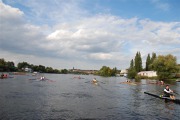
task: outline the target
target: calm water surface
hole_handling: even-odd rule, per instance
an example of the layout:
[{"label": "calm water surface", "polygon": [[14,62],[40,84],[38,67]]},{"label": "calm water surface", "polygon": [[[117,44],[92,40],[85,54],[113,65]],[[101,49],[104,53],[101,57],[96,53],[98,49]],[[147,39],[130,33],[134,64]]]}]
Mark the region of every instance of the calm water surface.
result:
[{"label": "calm water surface", "polygon": [[[29,80],[40,76],[22,75],[17,75],[12,78],[4,79],[0,79],[0,120],[7,120],[9,119],[14,120],[19,120],[26,119],[24,120],[53,119],[66,119],[70,120],[79,119],[90,119],[115,120],[119,119],[132,120],[148,120],[163,119],[180,120],[180,105],[169,102],[170,103],[166,103],[162,100],[142,93],[145,91],[149,91],[157,94],[161,94],[164,86],[160,86],[152,84],[147,84],[148,81],[144,80],[141,81],[141,84],[136,85],[118,84],[121,82],[125,81],[126,79],[122,77],[116,77],[104,78],[102,77],[89,75],[85,76],[81,75],[84,79],[78,79],[76,75],[71,75],[45,74],[43,75],[50,80],[45,81],[33,80]],[[176,84],[169,86],[174,90],[180,94],[180,83],[176,83]],[[98,85],[91,84],[91,80],[95,77],[99,81]]]}]

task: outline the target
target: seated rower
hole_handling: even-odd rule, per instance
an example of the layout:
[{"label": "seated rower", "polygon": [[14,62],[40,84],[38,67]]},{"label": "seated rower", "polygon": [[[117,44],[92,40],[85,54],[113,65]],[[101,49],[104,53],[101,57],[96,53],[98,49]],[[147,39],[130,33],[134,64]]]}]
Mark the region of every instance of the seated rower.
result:
[{"label": "seated rower", "polygon": [[171,99],[175,99],[175,97],[172,93],[174,92],[169,88],[169,84],[168,86],[167,84],[164,90],[164,97],[170,97]]},{"label": "seated rower", "polygon": [[1,77],[2,80],[4,78],[4,74],[2,72]]},{"label": "seated rower", "polygon": [[160,85],[164,85],[164,81],[160,81]]},{"label": "seated rower", "polygon": [[93,83],[97,83],[97,81],[95,77],[92,81]]},{"label": "seated rower", "polygon": [[42,80],[45,80],[45,77],[43,76],[42,75],[40,79]]},{"label": "seated rower", "polygon": [[126,82],[128,83],[132,83],[130,82],[132,81],[127,79]]},{"label": "seated rower", "polygon": [[4,74],[4,78],[7,78],[9,76],[6,74]]},{"label": "seated rower", "polygon": [[162,81],[158,81],[157,84],[160,85],[164,85],[164,81],[160,80]]}]

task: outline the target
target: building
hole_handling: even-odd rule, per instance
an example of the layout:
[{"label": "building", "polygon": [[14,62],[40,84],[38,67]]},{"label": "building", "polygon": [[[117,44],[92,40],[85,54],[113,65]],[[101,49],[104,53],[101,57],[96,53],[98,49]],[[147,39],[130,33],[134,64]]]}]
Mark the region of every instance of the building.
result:
[{"label": "building", "polygon": [[143,76],[152,77],[156,77],[157,76],[157,72],[155,71],[142,71],[138,73],[138,75]]},{"label": "building", "polygon": [[121,70],[120,75],[121,76],[125,76],[126,78],[128,71],[126,68],[125,70]]},{"label": "building", "polygon": [[22,69],[26,72],[32,72],[32,69],[27,67]]}]

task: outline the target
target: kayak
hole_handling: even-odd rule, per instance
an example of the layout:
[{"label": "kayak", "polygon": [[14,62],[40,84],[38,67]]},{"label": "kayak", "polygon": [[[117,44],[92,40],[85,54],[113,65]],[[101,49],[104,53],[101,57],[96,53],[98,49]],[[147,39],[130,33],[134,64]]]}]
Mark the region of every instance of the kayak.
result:
[{"label": "kayak", "polygon": [[98,83],[93,83],[94,85],[98,85]]},{"label": "kayak", "polygon": [[180,99],[172,99],[168,97],[163,97],[163,95],[158,95],[147,92],[144,92],[144,94],[150,95],[157,98],[163,99],[167,101],[171,101],[177,104],[180,104]]},{"label": "kayak", "polygon": [[91,82],[93,83],[91,84],[98,85],[98,81],[96,80],[92,80]]}]

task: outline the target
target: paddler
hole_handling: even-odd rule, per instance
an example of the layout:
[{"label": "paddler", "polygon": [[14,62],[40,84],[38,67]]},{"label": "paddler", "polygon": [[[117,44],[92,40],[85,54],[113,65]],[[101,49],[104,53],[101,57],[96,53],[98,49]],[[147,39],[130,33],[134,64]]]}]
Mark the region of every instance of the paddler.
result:
[{"label": "paddler", "polygon": [[4,74],[4,78],[7,78],[9,76],[6,74]]},{"label": "paddler", "polygon": [[167,84],[164,90],[164,97],[170,97],[171,99],[175,99],[175,97],[172,93],[174,92],[169,88],[169,84],[168,86]]},{"label": "paddler", "polygon": [[160,85],[164,85],[164,81],[161,80],[160,83]]},{"label": "paddler", "polygon": [[95,77],[92,81],[93,83],[97,83],[97,81]]},{"label": "paddler", "polygon": [[130,82],[132,81],[127,79],[126,82],[128,83],[132,83]]},{"label": "paddler", "polygon": [[40,79],[42,80],[45,80],[45,77],[43,76],[42,75]]},{"label": "paddler", "polygon": [[2,80],[4,78],[4,74],[2,72],[1,77]]}]

